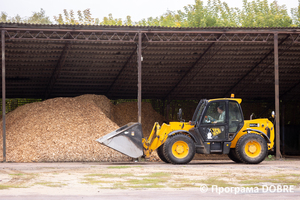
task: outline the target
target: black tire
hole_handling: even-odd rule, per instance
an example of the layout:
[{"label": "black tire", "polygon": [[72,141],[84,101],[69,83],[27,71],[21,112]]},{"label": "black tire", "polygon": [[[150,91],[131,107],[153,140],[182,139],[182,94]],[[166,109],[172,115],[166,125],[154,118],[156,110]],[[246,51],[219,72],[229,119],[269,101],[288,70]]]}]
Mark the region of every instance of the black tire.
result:
[{"label": "black tire", "polygon": [[170,163],[175,164],[186,164],[190,162],[193,158],[195,154],[195,145],[193,140],[188,136],[184,134],[176,134],[176,135],[169,137],[164,144],[163,151],[166,158]]},{"label": "black tire", "polygon": [[170,163],[166,158],[164,155],[163,148],[164,144],[162,144],[159,148],[158,146],[157,153],[158,155],[161,160],[166,163]]},{"label": "black tire", "polygon": [[[261,162],[266,158],[268,151],[267,143],[263,137],[257,134],[250,133],[242,136],[238,141],[236,147],[236,154],[239,159],[244,163],[249,164],[257,164]],[[247,147],[246,145],[248,145],[248,152],[247,149],[246,151]],[[250,147],[251,148],[253,149],[251,151]]]},{"label": "black tire", "polygon": [[231,160],[237,163],[242,163],[242,162],[238,157],[236,153],[235,149],[231,148],[229,153],[228,156]]}]

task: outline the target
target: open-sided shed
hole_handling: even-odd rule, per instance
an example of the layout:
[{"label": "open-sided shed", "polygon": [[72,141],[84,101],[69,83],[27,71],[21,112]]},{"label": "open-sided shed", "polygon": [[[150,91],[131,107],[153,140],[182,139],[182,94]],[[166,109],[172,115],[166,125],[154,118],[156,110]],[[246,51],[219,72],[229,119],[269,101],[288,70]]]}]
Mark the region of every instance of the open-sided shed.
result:
[{"label": "open-sided shed", "polygon": [[[139,111],[138,115],[140,120],[141,112],[141,99],[162,99],[166,100],[181,99],[193,99],[227,97],[234,92],[237,97],[249,100],[260,100],[275,101],[276,113],[279,113],[279,100],[300,100],[300,28],[233,28],[229,27],[191,28],[146,27],[126,26],[96,26],[74,25],[43,25],[0,23],[2,55],[2,98],[4,103],[6,98],[48,98],[74,96],[89,93],[106,95],[109,99],[131,99],[138,98]],[[279,134],[279,118],[276,118],[277,134]],[[3,120],[5,123],[5,112],[3,112]]]}]

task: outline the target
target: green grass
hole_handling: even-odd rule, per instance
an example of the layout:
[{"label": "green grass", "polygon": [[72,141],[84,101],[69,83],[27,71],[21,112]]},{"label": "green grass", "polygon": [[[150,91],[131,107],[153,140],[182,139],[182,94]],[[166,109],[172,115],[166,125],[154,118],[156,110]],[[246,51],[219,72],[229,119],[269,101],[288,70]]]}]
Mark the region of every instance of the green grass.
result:
[{"label": "green grass", "polygon": [[8,174],[11,176],[24,176],[26,174],[18,173],[16,174]]},{"label": "green grass", "polygon": [[246,179],[239,181],[239,184],[257,184],[269,182],[267,183],[273,183],[289,185],[300,185],[300,179],[298,178],[300,175],[296,174],[280,174],[278,175],[269,176],[261,177],[249,177],[249,175]]},{"label": "green grass", "polygon": [[7,189],[11,188],[13,186],[9,185],[0,184],[0,190]]},{"label": "green grass", "polygon": [[119,183],[114,183],[112,187],[108,188],[111,189],[127,189],[127,187],[122,183],[117,182]]},{"label": "green grass", "polygon": [[168,181],[168,179],[164,178],[144,178],[142,179],[130,179],[126,181],[126,184],[128,188],[163,188],[167,186],[161,184],[169,182]]},{"label": "green grass", "polygon": [[154,172],[156,173],[152,173],[148,175],[142,176],[145,177],[154,177],[158,178],[163,177],[171,177],[172,175],[172,174],[165,172]]},{"label": "green grass", "polygon": [[276,160],[274,155],[268,155],[265,159],[265,161],[275,161]]},{"label": "green grass", "polygon": [[195,187],[199,187],[199,186],[193,183],[175,183],[177,184],[172,184],[168,186],[171,188],[186,188],[189,187],[187,188]]},{"label": "green grass", "polygon": [[129,180],[122,182],[118,182],[116,183],[110,182],[114,184],[112,186],[100,187],[102,189],[134,189],[151,188],[163,188],[167,186],[159,184],[160,183],[165,183],[167,180],[148,179],[129,179]]},{"label": "green grass", "polygon": [[134,185],[141,184],[154,184],[165,183],[169,181],[167,179],[159,178],[161,179],[155,178],[156,179],[152,178],[154,179],[147,178],[143,178],[145,179],[131,179],[127,180],[127,183],[132,184],[136,184]]},{"label": "green grass", "polygon": [[231,173],[229,172],[225,172],[221,174],[225,175],[231,175]]},{"label": "green grass", "polygon": [[142,189],[143,188],[164,188],[167,186],[156,184],[151,184],[147,185],[131,185],[130,188],[138,189],[138,188]]},{"label": "green grass", "polygon": [[[160,188],[167,187],[164,184],[168,182],[169,178],[171,175],[170,173],[160,172],[156,172],[148,175],[142,176],[135,176],[135,175],[131,173],[115,174],[87,174],[81,183],[86,184],[112,184],[112,186],[103,186],[99,188],[103,189],[121,189],[136,188],[134,189],[143,188]],[[121,181],[115,182],[117,181],[113,179],[116,178],[125,178]],[[107,178],[110,178],[108,182]],[[129,177],[131,178],[126,178]],[[107,180],[102,180],[105,179]]]},{"label": "green grass", "polygon": [[217,185],[219,187],[236,187],[236,185],[229,183],[227,182],[229,181],[222,180],[218,178],[220,177],[210,177],[210,178],[203,180],[201,180],[201,183],[206,184],[210,187],[213,185]]},{"label": "green grass", "polygon": [[21,184],[11,185],[13,184],[0,184],[0,190],[8,189],[13,188],[27,188],[29,187]]},{"label": "green grass", "polygon": [[290,174],[290,176],[299,177],[300,177],[300,174]]},{"label": "green grass", "polygon": [[111,169],[123,169],[128,168],[139,167],[143,167],[141,166],[109,166],[106,168]]},{"label": "green grass", "polygon": [[17,173],[13,174],[8,174],[13,177],[7,182],[2,184],[0,184],[0,190],[1,190],[12,188],[27,188],[28,186],[26,184],[37,175],[35,174],[30,174]]},{"label": "green grass", "polygon": [[86,179],[85,177],[81,183],[84,184],[92,184],[107,183],[114,183],[114,181],[101,180],[93,178],[91,178],[87,177]]},{"label": "green grass", "polygon": [[35,185],[41,185],[49,187],[60,187],[68,185],[67,184],[59,182],[48,182],[44,181],[46,182],[36,182]]},{"label": "green grass", "polygon": [[84,176],[89,177],[98,177],[107,178],[111,178],[126,177],[132,177],[135,175],[131,173],[125,173],[123,174],[89,174]]},{"label": "green grass", "polygon": [[2,184],[0,184],[0,190],[12,188],[28,188],[29,186],[28,182],[37,176],[39,175],[37,174],[30,174],[16,173],[14,174],[8,174],[13,177],[7,182]]},{"label": "green grass", "polygon": [[300,185],[300,179],[298,178],[296,179],[292,177],[289,175],[274,175],[276,176],[271,176],[268,178],[268,182],[274,183],[278,183],[288,185]]},{"label": "green grass", "polygon": [[194,180],[183,178],[176,178],[178,179],[174,179],[172,182],[172,184],[168,185],[169,187],[174,188],[179,188],[194,187],[200,187],[196,184],[200,182],[200,180]]},{"label": "green grass", "polygon": [[[282,174],[271,176],[251,176],[247,175],[243,176],[233,176],[228,172],[224,172],[219,176],[215,176],[204,179],[196,179],[198,178],[192,179],[184,178],[184,176],[173,176],[173,174],[168,172],[155,172],[151,173],[142,175],[130,173],[122,173],[118,174],[104,173],[87,174],[83,180],[82,184],[99,184],[100,187],[102,183],[102,188],[117,189],[140,188],[162,188],[166,187],[173,188],[187,188],[198,187],[202,184],[206,184],[209,188],[215,185],[219,187],[236,187],[240,186],[240,184],[244,187],[256,187],[261,188],[263,183],[270,183],[290,185],[300,185],[300,174]],[[116,166],[119,168],[127,168],[130,166]]]},{"label": "green grass", "polygon": [[209,187],[213,187],[211,186],[216,185],[219,187],[237,187],[236,185],[232,184],[227,181],[220,179],[220,177],[209,177],[211,178],[203,179],[195,179],[177,178],[173,180],[173,184],[170,185],[171,188],[177,188],[194,187],[199,187],[200,184],[205,184]]}]

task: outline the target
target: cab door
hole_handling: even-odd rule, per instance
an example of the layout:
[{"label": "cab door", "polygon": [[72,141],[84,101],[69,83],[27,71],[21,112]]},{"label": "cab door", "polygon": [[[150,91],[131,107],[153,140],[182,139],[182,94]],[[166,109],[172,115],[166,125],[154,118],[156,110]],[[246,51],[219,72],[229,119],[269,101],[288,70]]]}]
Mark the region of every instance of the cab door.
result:
[{"label": "cab door", "polygon": [[219,100],[221,101],[217,101],[209,102],[200,120],[199,131],[205,142],[206,141],[213,141],[217,142],[228,141],[228,128],[229,130],[228,121],[228,102],[223,100]]},{"label": "cab door", "polygon": [[228,119],[228,126],[229,128],[228,133],[228,137],[229,141],[233,140],[238,132],[241,130],[244,125],[244,119],[241,107],[239,103],[235,101],[228,101],[228,114],[229,112]]}]

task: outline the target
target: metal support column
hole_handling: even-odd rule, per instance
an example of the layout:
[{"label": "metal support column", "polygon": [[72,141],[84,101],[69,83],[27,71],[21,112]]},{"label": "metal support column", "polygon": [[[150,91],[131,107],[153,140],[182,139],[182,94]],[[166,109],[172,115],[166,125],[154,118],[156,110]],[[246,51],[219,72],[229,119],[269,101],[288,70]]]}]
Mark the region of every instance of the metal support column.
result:
[{"label": "metal support column", "polygon": [[2,111],[3,129],[3,162],[6,162],[6,125],[5,121],[6,107],[6,91],[5,74],[5,32],[3,29],[1,33],[2,52]]},{"label": "metal support column", "polygon": [[282,148],[281,150],[283,155],[285,155],[285,103],[282,103],[281,110],[281,140]]},{"label": "metal support column", "polygon": [[142,89],[142,74],[141,59],[142,55],[141,57],[142,51],[141,52],[142,44],[142,34],[143,33],[139,32],[138,41],[138,49],[137,54],[138,70],[138,122],[141,123],[141,111]]},{"label": "metal support column", "polygon": [[274,65],[275,83],[275,110],[276,116],[275,121],[276,125],[275,129],[276,137],[275,135],[276,141],[276,160],[280,159],[281,158],[280,149],[280,120],[279,95],[279,73],[278,54],[278,33],[275,33],[274,36]]}]

